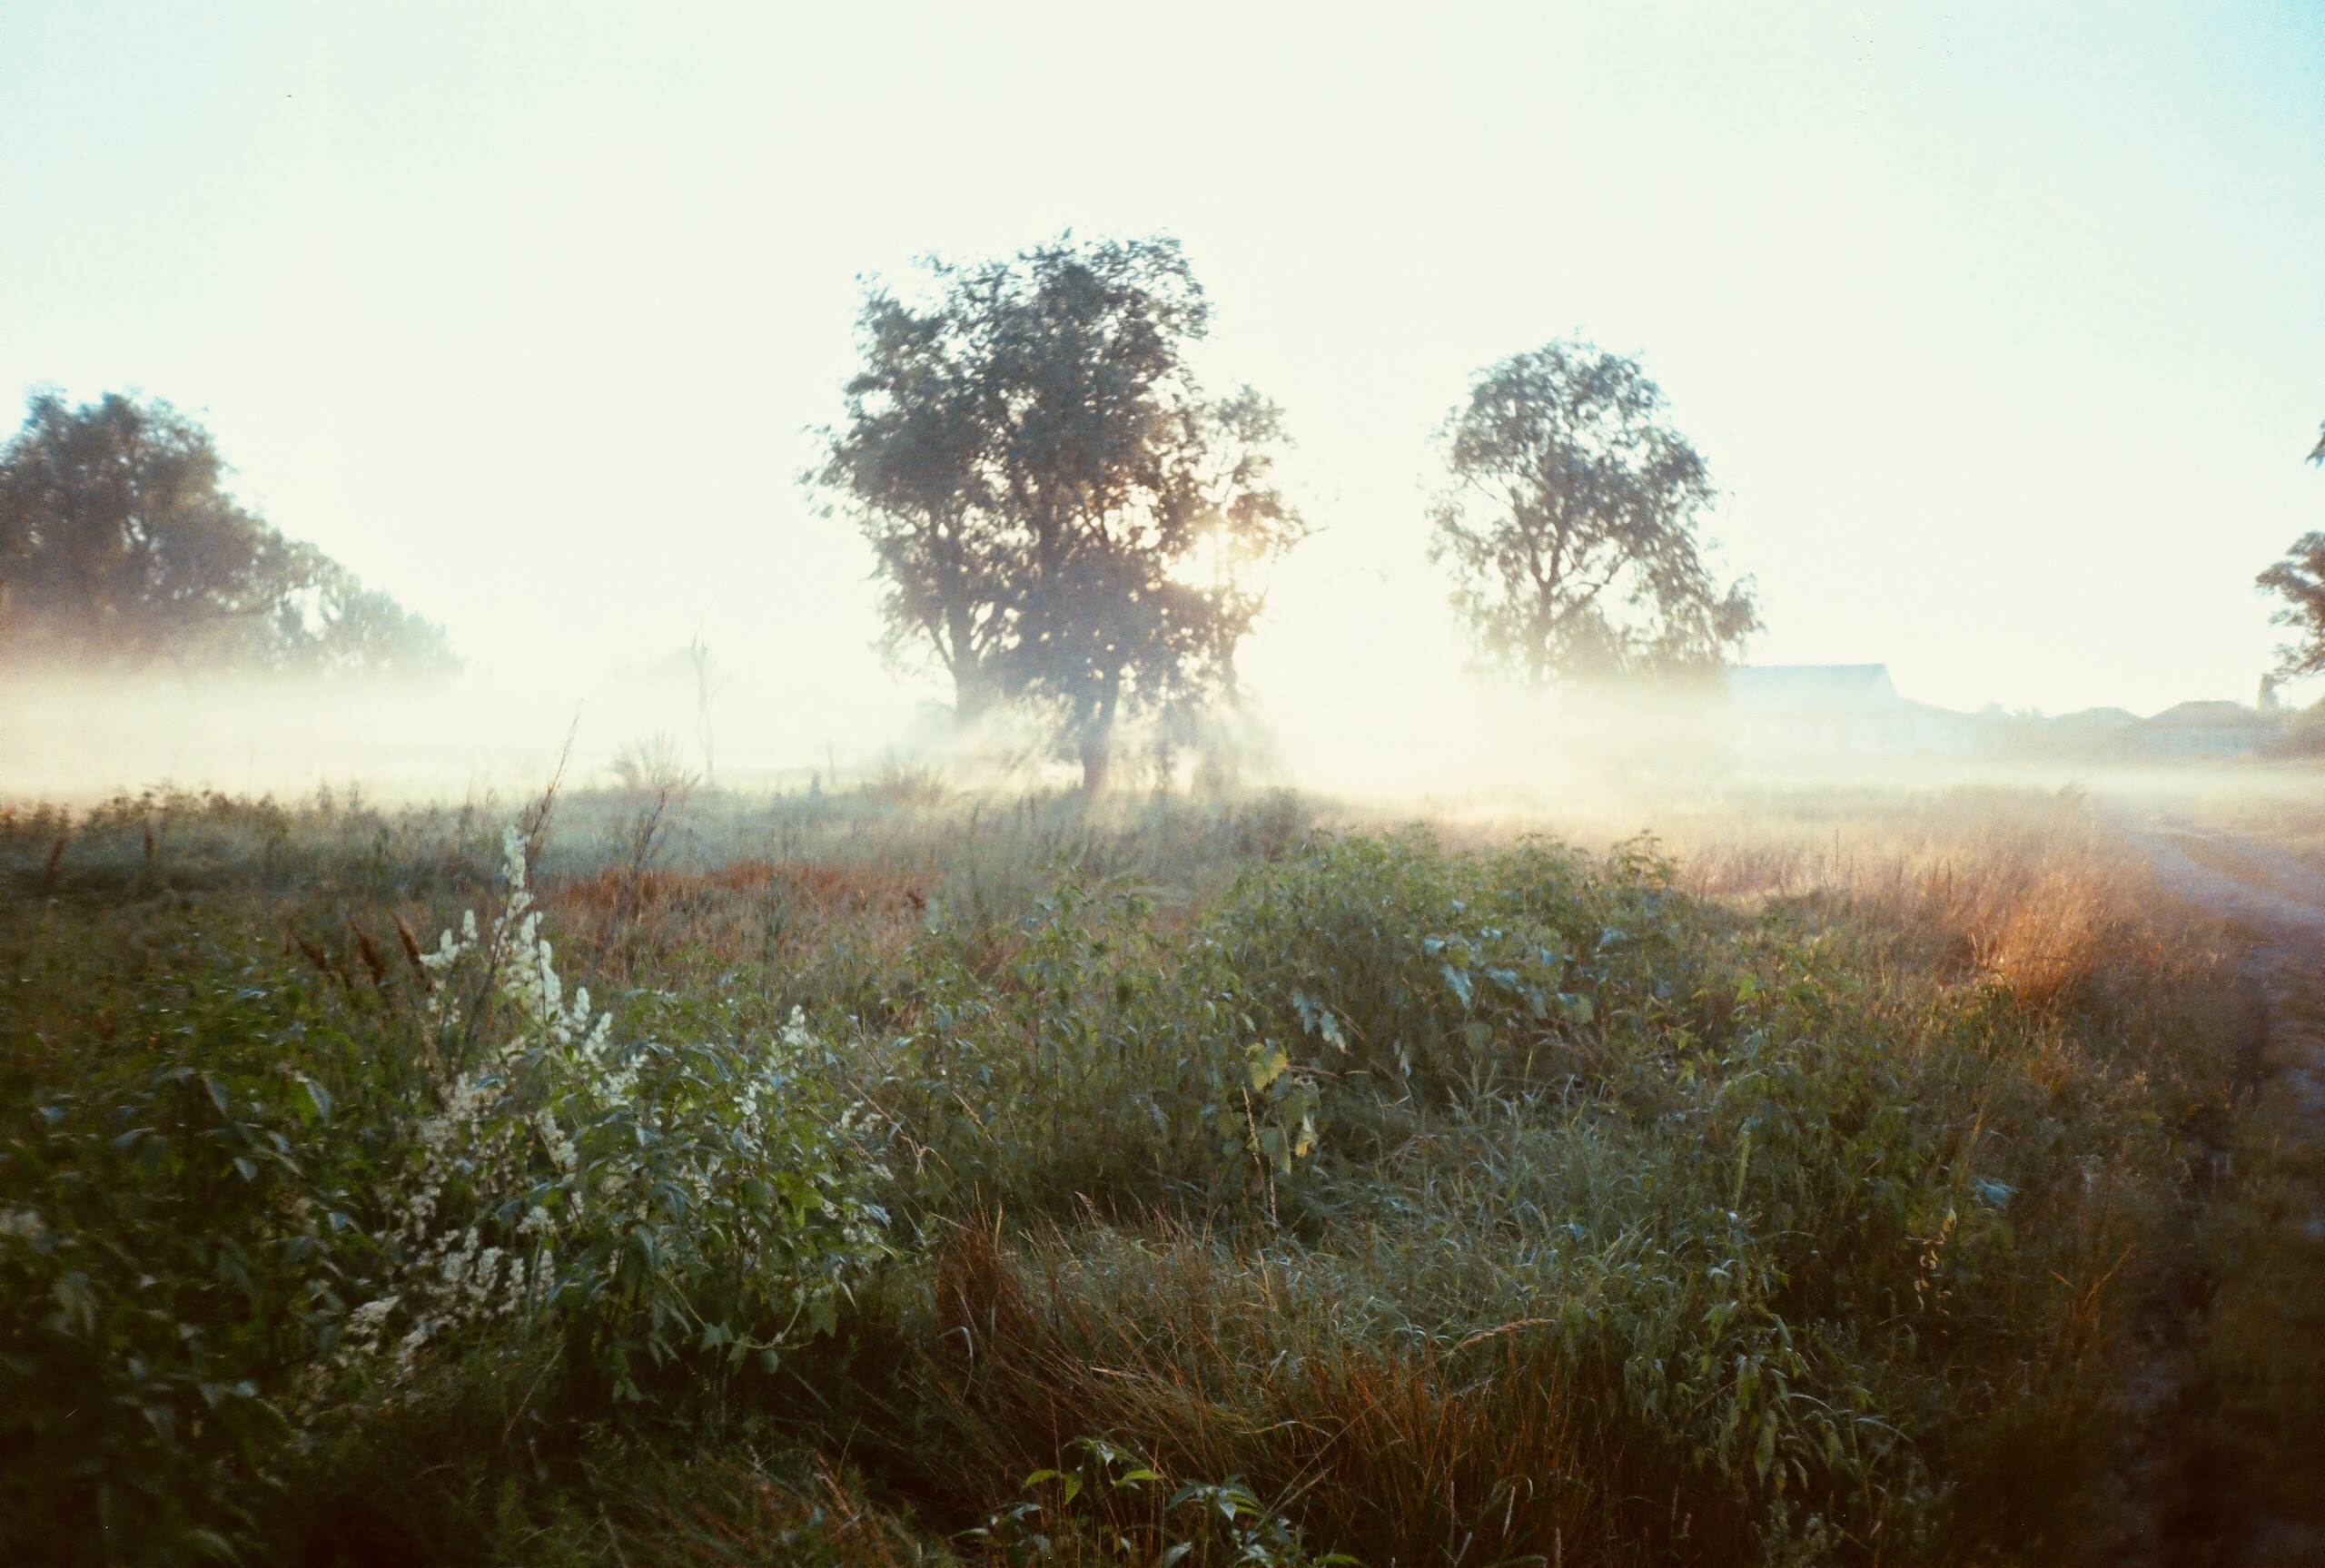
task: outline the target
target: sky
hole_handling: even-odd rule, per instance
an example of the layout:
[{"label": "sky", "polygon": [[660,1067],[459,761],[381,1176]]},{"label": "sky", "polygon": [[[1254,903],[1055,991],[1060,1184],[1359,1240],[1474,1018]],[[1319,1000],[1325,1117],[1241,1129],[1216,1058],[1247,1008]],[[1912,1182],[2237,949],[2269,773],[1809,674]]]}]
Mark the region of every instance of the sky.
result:
[{"label": "sky", "polygon": [[1463,648],[1425,554],[1435,429],[1482,366],[1575,334],[1641,359],[1723,490],[1710,531],[1763,601],[1754,663],[1885,662],[1907,695],[1957,707],[2157,709],[2187,697],[2250,697],[2277,640],[2252,575],[2325,518],[2325,472],[2302,463],[2325,409],[2325,4],[1955,5],[139,5],[18,0],[0,8],[0,392],[143,390],[199,416],[215,434],[244,499],[446,627],[495,691],[551,690],[666,659],[701,628],[746,702],[795,753],[888,745],[934,688],[880,666],[868,553],[797,486],[851,369],[864,279],[909,280],[916,257],[1005,254],[1060,233],[1178,237],[1215,308],[1201,367],[1215,389],[1250,382],[1284,405],[1298,446],[1282,472],[1317,534],[1283,564],[1242,668],[1286,735],[1316,738],[1459,705]]}]

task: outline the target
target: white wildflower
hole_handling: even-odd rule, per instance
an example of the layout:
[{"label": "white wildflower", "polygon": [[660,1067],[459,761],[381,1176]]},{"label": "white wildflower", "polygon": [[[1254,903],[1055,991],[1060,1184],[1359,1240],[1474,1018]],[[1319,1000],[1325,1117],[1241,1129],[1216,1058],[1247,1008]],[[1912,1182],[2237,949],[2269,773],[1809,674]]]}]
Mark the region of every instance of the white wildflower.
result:
[{"label": "white wildflower", "polygon": [[348,1316],[348,1326],[351,1331],[362,1330],[375,1332],[400,1302],[400,1296],[390,1295],[366,1302],[354,1308]]},{"label": "white wildflower", "polygon": [[519,1310],[525,1305],[528,1298],[528,1272],[523,1258],[512,1255],[509,1258],[507,1280],[501,1301],[492,1308],[494,1316],[505,1316]]},{"label": "white wildflower", "polygon": [[[559,1128],[551,1110],[545,1108],[535,1117],[535,1126],[552,1165],[562,1174],[571,1176],[579,1166],[578,1151],[574,1143]],[[546,1211],[536,1204],[524,1223],[529,1227],[535,1215],[546,1218]]]},{"label": "white wildflower", "polygon": [[[402,1190],[391,1195],[385,1243],[393,1291],[349,1316],[346,1353],[380,1354],[392,1313],[411,1325],[392,1351],[397,1376],[408,1375],[423,1348],[487,1320],[543,1307],[561,1290],[552,1241],[575,1235],[584,1257],[597,1257],[609,1228],[689,1227],[698,1251],[727,1254],[756,1277],[761,1258],[820,1258],[834,1244],[868,1257],[883,1251],[885,1218],[853,1195],[852,1178],[809,1163],[796,1173],[817,1188],[796,1213],[758,1212],[743,1185],[760,1169],[767,1110],[800,1090],[785,1070],[793,1058],[820,1046],[802,1008],[794,1008],[772,1048],[742,1048],[744,1068],[720,1101],[666,1100],[640,1092],[644,1075],[678,1059],[655,1044],[616,1044],[610,1013],[596,1011],[587,987],[566,988],[529,888],[523,836],[511,830],[502,841],[509,892],[502,906],[482,927],[473,909],[422,960],[434,984],[428,1018],[449,1060],[440,1070]],[[473,1000],[483,988],[499,1002],[458,1036],[456,993]],[[856,1143],[867,1126],[862,1108],[851,1107],[821,1133]],[[629,1249],[618,1247],[591,1268],[619,1272],[630,1267]],[[604,1156],[586,1168],[577,1147],[586,1131]],[[647,1197],[658,1191],[676,1198],[667,1207]],[[808,1131],[792,1130],[805,1153]],[[597,1274],[574,1284],[603,1285]]]},{"label": "white wildflower", "polygon": [[394,1360],[399,1381],[408,1376],[413,1367],[419,1352],[426,1345],[434,1325],[423,1321],[410,1331],[397,1345]]}]

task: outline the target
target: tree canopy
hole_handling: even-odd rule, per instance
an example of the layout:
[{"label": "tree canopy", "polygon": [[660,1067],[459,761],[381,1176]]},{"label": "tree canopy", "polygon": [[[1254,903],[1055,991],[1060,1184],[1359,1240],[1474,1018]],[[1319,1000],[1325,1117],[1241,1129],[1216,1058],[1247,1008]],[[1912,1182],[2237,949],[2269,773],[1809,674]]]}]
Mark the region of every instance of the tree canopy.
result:
[{"label": "tree canopy", "polygon": [[1178,715],[1233,691],[1233,653],[1263,606],[1255,570],[1299,541],[1306,526],[1270,480],[1275,453],[1287,444],[1280,409],[1248,387],[1219,399],[1207,397],[1187,362],[1188,347],[1206,334],[1210,308],[1177,242],[1164,238],[1077,243],[1068,235],[1011,258],[966,265],[928,261],[931,301],[918,306],[874,283],[857,320],[863,367],[845,390],[845,422],[825,432],[826,459],[806,478],[862,528],[884,578],[885,649],[899,664],[931,664],[951,678],[956,715],[972,721],[1005,704],[1030,705],[1050,717],[1061,749],[1081,760],[1086,788],[1104,785],[1119,725],[1129,716]]},{"label": "tree canopy", "polygon": [[[2277,676],[2294,678],[2325,672],[2325,533],[2311,531],[2298,537],[2284,557],[2261,572],[2255,582],[2261,589],[2279,596],[2286,602],[2272,617],[2272,623],[2294,629],[2297,640],[2280,647]],[[2319,439],[2307,459],[2311,463],[2325,464],[2325,428],[2321,428]]]},{"label": "tree canopy", "polygon": [[1556,341],[1493,364],[1475,379],[1468,402],[1451,412],[1440,432],[1450,483],[1433,500],[1431,559],[1451,567],[1454,606],[1471,633],[1479,666],[1540,686],[1640,676],[1675,675],[1718,668],[1761,624],[1747,583],[1717,583],[1699,536],[1698,517],[1715,496],[1706,464],[1689,442],[1664,419],[1664,396],[1636,361],[1579,341]]},{"label": "tree canopy", "polygon": [[444,673],[458,667],[440,628],[404,610],[311,545],[289,539],[237,503],[221,485],[226,470],[207,431],[164,402],[114,395],[73,409],[54,392],[35,391],[24,427],[0,451],[0,660],[128,672],[166,664],[190,669],[340,675]]}]

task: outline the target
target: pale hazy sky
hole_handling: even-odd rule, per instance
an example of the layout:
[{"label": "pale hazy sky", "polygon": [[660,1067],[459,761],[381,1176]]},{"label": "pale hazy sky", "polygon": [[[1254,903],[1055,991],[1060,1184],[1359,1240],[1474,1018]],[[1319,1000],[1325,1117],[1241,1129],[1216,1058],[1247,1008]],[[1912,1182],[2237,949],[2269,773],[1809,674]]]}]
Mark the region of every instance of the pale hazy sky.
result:
[{"label": "pale hazy sky", "polygon": [[1431,430],[1482,364],[1575,330],[1644,359],[1726,493],[1715,532],[1765,598],[1756,662],[1885,661],[1907,694],[1954,705],[2159,707],[2187,696],[2250,696],[2274,639],[2251,576],[2325,515],[2325,473],[2304,465],[2325,400],[2325,5],[87,5],[15,0],[0,7],[0,390],[144,389],[206,419],[254,504],[429,616],[501,677],[647,660],[683,644],[698,622],[753,687],[831,727],[906,704],[874,656],[866,556],[843,525],[815,518],[794,482],[849,370],[858,274],[904,275],[915,254],[1005,252],[1057,233],[1179,236],[1216,307],[1206,373],[1276,397],[1301,443],[1288,474],[1319,533],[1286,567],[1247,670],[1278,712],[1356,723],[1360,703],[1429,704],[1458,680],[1459,649],[1423,555]]}]

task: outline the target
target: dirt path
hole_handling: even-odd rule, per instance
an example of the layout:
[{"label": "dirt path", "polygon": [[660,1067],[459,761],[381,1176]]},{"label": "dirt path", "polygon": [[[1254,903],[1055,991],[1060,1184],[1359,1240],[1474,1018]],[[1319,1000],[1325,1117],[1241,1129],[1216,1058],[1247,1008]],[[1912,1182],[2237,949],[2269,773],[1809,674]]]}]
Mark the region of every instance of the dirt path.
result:
[{"label": "dirt path", "polygon": [[[2325,1563],[2325,1533],[2259,1501],[2251,1445],[2225,1433],[2218,1396],[2191,1344],[2220,1281],[2197,1279],[2186,1302],[2163,1304],[2152,1330],[2153,1351],[2126,1389],[2127,1419],[2116,1480],[2121,1546],[2112,1561],[2127,1565],[2213,1563],[2237,1568]],[[2228,926],[2255,1003],[2255,1022],[2246,1046],[2253,1103],[2311,1148],[2325,1148],[2325,876],[2262,841],[2144,823],[2124,825],[2168,891],[2216,912]],[[2271,1246],[2307,1249],[2325,1240],[2325,1191],[2311,1187],[2272,1215]],[[2210,1167],[2190,1203],[2190,1224],[2199,1224],[2206,1200],[2236,1201],[2232,1149],[2196,1138],[2195,1156]],[[2310,1346],[2310,1380],[2313,1388],[2315,1357],[2325,1349]]]}]

